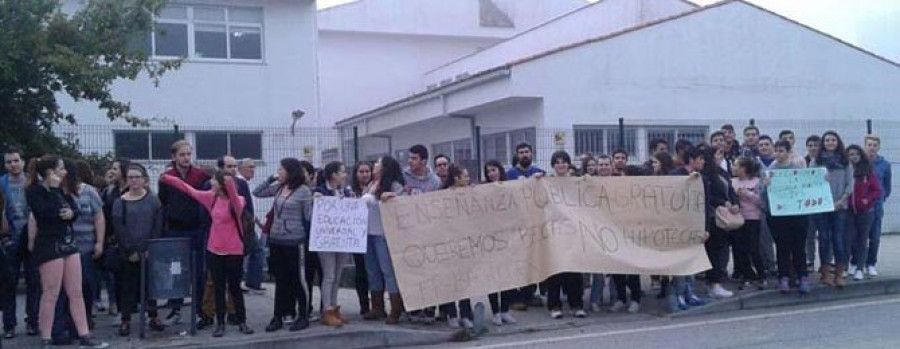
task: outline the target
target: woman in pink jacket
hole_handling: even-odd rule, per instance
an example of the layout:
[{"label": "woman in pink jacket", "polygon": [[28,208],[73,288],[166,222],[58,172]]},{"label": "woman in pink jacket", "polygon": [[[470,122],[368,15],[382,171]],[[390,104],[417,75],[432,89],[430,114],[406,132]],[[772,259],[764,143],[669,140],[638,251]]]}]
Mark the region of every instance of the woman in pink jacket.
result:
[{"label": "woman in pink jacket", "polygon": [[848,251],[845,255],[849,260],[851,266],[850,271],[856,281],[862,280],[868,251],[868,234],[875,217],[875,203],[881,198],[882,190],[880,182],[877,178],[871,161],[861,147],[854,144],[847,147],[847,156],[853,168],[854,184],[850,199],[850,213],[848,217],[845,245]]},{"label": "woman in pink jacket", "polygon": [[209,271],[213,279],[215,294],[215,303],[217,326],[213,334],[214,338],[224,336],[226,304],[225,295],[226,284],[234,302],[236,317],[239,323],[239,331],[244,334],[252,334],[254,331],[246,325],[246,314],[242,290],[240,286],[243,270],[243,257],[244,251],[240,220],[245,204],[244,199],[237,192],[234,178],[219,169],[210,181],[211,190],[197,190],[177,177],[165,174],[161,176],[161,182],[187,194],[202,205],[209,213],[212,221],[207,244],[207,262]]}]

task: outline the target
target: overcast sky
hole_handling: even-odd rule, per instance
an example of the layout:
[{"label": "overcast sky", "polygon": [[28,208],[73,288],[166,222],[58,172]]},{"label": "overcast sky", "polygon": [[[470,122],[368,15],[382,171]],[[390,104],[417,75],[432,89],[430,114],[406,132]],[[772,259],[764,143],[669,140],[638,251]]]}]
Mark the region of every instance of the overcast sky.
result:
[{"label": "overcast sky", "polygon": [[[896,62],[900,62],[900,0],[748,0],[753,3],[832,35],[852,44],[859,46]],[[358,0],[317,0],[319,9]],[[717,0],[692,0],[696,3],[703,5],[717,2]],[[598,0],[588,0],[593,2]]]}]

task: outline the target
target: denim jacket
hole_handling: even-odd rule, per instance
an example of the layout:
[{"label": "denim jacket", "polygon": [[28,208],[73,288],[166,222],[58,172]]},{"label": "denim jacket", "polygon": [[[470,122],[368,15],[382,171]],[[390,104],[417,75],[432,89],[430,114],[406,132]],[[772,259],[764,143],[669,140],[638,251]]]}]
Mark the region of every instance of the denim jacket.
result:
[{"label": "denim jacket", "polygon": [[873,162],[876,177],[877,177],[881,185],[882,191],[882,195],[880,201],[877,203],[882,203],[890,196],[891,192],[891,165],[885,158],[881,156],[877,156]]}]

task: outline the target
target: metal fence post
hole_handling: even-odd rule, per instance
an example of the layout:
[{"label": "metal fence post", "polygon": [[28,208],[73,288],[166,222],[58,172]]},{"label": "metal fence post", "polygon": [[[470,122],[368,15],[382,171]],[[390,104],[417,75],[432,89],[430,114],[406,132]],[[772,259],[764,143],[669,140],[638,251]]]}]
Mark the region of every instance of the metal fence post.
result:
[{"label": "metal fence post", "polygon": [[624,118],[619,118],[619,127],[618,148],[621,149],[625,149],[625,133],[624,122]]},{"label": "metal fence post", "polygon": [[868,119],[866,120],[867,130],[867,134],[872,134],[873,132],[873,128],[872,119]]},{"label": "metal fence post", "polygon": [[358,130],[358,126],[353,126],[352,133],[353,131],[353,148],[354,160],[354,164],[358,163],[360,161],[359,154],[359,145]]},{"label": "metal fence post", "polygon": [[474,126],[474,135],[473,133],[474,143],[475,158],[476,160],[477,166],[475,170],[475,177],[473,178],[480,179],[481,177],[481,169],[483,165],[482,159],[481,142],[482,144],[481,135],[481,130],[480,126]]}]

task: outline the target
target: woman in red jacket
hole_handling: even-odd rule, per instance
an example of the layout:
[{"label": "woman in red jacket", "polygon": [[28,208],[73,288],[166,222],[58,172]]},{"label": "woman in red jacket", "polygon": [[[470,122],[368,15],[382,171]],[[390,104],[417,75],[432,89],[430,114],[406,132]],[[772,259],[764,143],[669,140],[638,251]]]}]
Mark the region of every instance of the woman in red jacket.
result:
[{"label": "woman in red jacket", "polygon": [[[875,202],[881,198],[882,190],[880,183],[874,172],[872,164],[865,151],[858,145],[852,145],[847,148],[847,156],[853,166],[854,180],[853,190],[850,200],[850,213],[848,219],[848,226],[845,245],[850,253],[845,254],[851,263],[851,270],[854,280],[863,280],[863,269],[867,259],[868,233],[874,220],[875,214],[874,210]],[[860,266],[858,261],[864,263]]]}]

